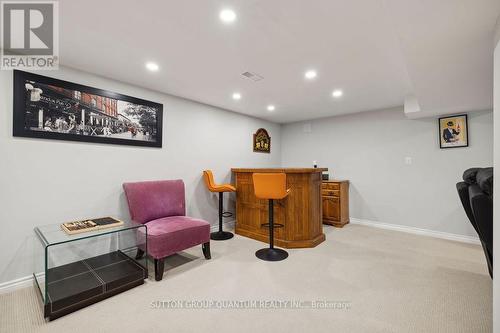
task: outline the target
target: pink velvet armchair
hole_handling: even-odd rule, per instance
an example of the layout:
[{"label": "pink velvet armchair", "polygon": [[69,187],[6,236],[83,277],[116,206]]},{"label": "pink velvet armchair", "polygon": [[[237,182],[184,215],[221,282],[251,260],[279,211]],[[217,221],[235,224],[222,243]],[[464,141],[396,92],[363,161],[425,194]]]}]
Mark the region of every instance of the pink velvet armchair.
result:
[{"label": "pink velvet armchair", "polygon": [[[123,187],[127,198],[131,219],[137,223],[147,224],[147,252],[154,259],[155,267],[155,280],[162,280],[164,268],[164,258],[171,255],[197,245],[202,245],[202,250],[206,259],[210,259],[210,224],[203,220],[185,216],[185,189],[183,180],[165,180],[161,181],[152,181],[129,183],[124,183]],[[144,254],[144,249],[139,249],[136,257],[141,258]]]}]

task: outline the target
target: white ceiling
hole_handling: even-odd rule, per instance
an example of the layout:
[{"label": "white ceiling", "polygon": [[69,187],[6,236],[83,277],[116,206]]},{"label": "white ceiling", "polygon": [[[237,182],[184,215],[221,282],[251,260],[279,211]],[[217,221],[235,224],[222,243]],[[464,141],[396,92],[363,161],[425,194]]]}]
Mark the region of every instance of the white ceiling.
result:
[{"label": "white ceiling", "polygon": [[[60,56],[61,64],[154,90],[179,96],[234,111],[282,123],[403,105],[406,96],[415,96],[421,111],[413,114],[424,116],[444,113],[482,110],[492,108],[493,70],[493,31],[500,9],[500,0],[182,0],[172,1],[100,0],[60,0]],[[239,17],[230,25],[221,23],[218,16],[222,8],[232,8]],[[254,82],[240,75],[247,70],[264,76],[263,80]],[[148,61],[159,63],[160,71],[153,73],[147,71],[143,65]],[[309,69],[317,69],[318,77],[312,81],[305,81],[304,72]],[[331,98],[333,89],[343,89],[344,95],[338,99]],[[241,101],[234,101],[230,96],[236,91],[242,94]],[[268,103],[277,107],[273,113],[266,110]]]}]

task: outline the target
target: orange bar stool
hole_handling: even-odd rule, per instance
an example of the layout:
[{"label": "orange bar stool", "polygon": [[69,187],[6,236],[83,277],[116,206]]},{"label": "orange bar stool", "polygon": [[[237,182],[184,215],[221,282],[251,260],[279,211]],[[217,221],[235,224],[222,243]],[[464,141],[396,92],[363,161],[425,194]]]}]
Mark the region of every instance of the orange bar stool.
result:
[{"label": "orange bar stool", "polygon": [[236,188],[230,184],[215,184],[214,178],[211,170],[203,170],[204,179],[209,191],[219,193],[219,231],[211,233],[210,238],[213,240],[226,240],[231,238],[234,236],[231,232],[223,231],[222,228],[223,221],[223,217],[230,217],[234,215],[230,212],[223,212],[223,192],[235,192]]},{"label": "orange bar stool", "polygon": [[279,248],[274,248],[274,228],[283,227],[285,226],[281,224],[274,224],[273,215],[274,215],[273,208],[273,200],[279,200],[285,198],[291,190],[286,188],[286,173],[253,173],[253,180],[255,196],[260,199],[265,199],[269,200],[269,211],[268,209],[269,222],[261,225],[262,226],[269,226],[269,248],[265,248],[258,250],[255,254],[259,259],[267,261],[280,261],[286,259],[288,256],[288,252]]}]

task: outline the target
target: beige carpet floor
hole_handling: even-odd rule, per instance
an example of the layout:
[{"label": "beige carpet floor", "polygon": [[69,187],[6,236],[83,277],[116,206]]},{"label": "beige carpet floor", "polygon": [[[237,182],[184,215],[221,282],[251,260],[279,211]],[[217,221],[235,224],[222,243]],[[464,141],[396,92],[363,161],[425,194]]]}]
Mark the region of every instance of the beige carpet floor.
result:
[{"label": "beige carpet floor", "polygon": [[[487,273],[485,262],[480,246],[460,243],[357,225],[349,225],[342,229],[325,227],[327,241],[313,249],[291,250],[288,260],[273,263],[258,261],[253,254],[263,243],[239,236],[225,242],[212,242],[212,260],[206,262],[201,254],[201,247],[168,258],[164,279],[160,283],[150,279],[146,284],[51,322],[44,322],[33,288],[28,288],[0,295],[0,332],[7,332],[264,332],[492,332],[492,283]],[[230,309],[177,309],[155,308],[158,301],[304,301],[303,305],[315,301],[345,302],[340,308],[320,309],[307,308],[295,309],[278,309],[276,302],[266,304],[276,308]],[[221,306],[228,306],[235,303],[215,303]]]}]

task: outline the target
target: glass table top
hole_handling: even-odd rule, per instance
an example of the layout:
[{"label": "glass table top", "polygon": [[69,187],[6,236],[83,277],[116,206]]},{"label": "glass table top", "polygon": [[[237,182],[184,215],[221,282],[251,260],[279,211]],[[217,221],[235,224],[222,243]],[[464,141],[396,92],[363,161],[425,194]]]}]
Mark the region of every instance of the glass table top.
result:
[{"label": "glass table top", "polygon": [[128,218],[114,217],[114,218],[124,222],[122,225],[113,227],[99,229],[93,231],[83,232],[75,234],[69,234],[64,231],[61,226],[62,223],[45,225],[35,227],[34,230],[40,239],[44,244],[46,246],[58,244],[80,240],[123,231],[141,227],[146,228],[145,224],[135,223]]}]

